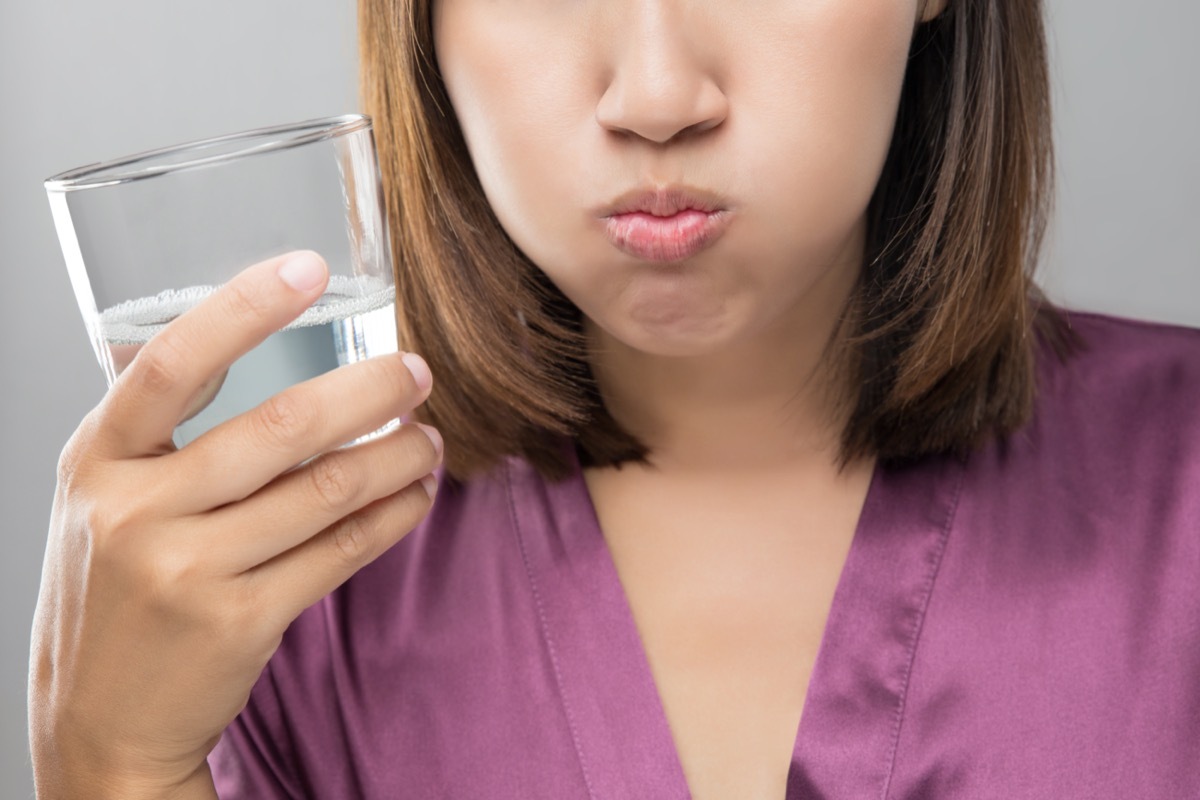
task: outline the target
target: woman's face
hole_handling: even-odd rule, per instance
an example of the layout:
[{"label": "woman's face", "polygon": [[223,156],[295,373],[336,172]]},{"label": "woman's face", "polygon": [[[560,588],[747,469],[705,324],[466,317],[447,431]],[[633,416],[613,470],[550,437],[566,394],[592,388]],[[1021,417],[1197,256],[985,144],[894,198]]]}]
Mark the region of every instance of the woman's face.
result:
[{"label": "woman's face", "polygon": [[835,315],[860,269],[866,209],[888,150],[912,33],[918,20],[936,12],[915,0],[569,0],[436,0],[434,11],[436,57],[483,188],[501,224],[520,249],[606,334],[637,350],[660,355],[700,355],[809,316]]}]

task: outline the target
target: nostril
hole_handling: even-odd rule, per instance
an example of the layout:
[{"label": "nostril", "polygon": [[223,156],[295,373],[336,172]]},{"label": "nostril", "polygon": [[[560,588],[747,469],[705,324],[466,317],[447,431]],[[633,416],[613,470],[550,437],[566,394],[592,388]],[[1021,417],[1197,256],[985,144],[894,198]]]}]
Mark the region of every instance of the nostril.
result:
[{"label": "nostril", "polygon": [[606,130],[662,144],[707,132],[721,125],[729,113],[729,101],[723,91],[702,72],[674,75],[670,81],[629,74],[615,76],[597,105],[595,115],[596,122]]},{"label": "nostril", "polygon": [[723,122],[723,119],[710,119],[692,125],[679,132],[676,138],[684,138],[689,136],[702,134],[715,128]]}]

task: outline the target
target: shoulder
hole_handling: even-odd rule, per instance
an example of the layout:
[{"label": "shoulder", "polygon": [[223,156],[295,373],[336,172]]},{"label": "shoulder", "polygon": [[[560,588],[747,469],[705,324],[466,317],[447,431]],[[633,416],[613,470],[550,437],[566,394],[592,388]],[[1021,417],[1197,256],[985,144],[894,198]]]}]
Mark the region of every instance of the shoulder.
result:
[{"label": "shoulder", "polygon": [[1166,458],[1170,455],[1200,463],[1200,329],[1069,310],[1063,316],[1078,345],[1061,359],[1045,346],[1040,353],[1038,392],[1033,433],[1066,447],[1070,442],[1089,451],[1106,451],[1112,457]]},{"label": "shoulder", "polygon": [[[1200,610],[1196,580],[1200,564],[1200,331],[1188,327],[1143,322],[1097,314],[1068,312],[1065,317],[1079,344],[1064,358],[1047,345],[1040,352],[1038,394],[1032,419],[1020,430],[969,455],[963,472],[954,526],[972,569],[992,570],[1006,587],[1020,587],[1031,596],[1088,596],[1079,609],[1106,607],[1103,598],[1160,597],[1159,619],[1184,620]],[[1133,607],[1119,612],[1143,616],[1129,619],[1131,627],[1146,623],[1151,611]]]},{"label": "shoulder", "polygon": [[961,512],[982,528],[1005,530],[1005,541],[1021,540],[1033,551],[1053,543],[1092,541],[1113,559],[1144,557],[1147,542],[1169,543],[1191,553],[1189,571],[1200,567],[1200,330],[1089,313],[1065,312],[1065,320],[1078,343],[1066,356],[1059,356],[1048,344],[1040,349],[1038,391],[1033,417],[1017,432],[970,455]]},{"label": "shoulder", "polygon": [[1168,542],[1200,555],[1200,330],[1091,313],[1065,312],[1065,320],[1077,343],[1066,356],[1059,356],[1048,343],[1040,349],[1035,411],[1027,424],[1005,440],[990,444],[968,457],[962,512],[987,529],[1004,528],[1006,541],[1029,537],[1030,548],[1088,538],[1113,558],[1131,557],[1150,540]]},{"label": "shoulder", "polygon": [[[1139,395],[1140,391],[1181,392],[1200,388],[1200,328],[1195,328],[1088,312],[1064,311],[1063,315],[1068,328],[1077,338],[1079,343],[1064,373],[1075,381],[1083,380],[1085,385],[1097,390],[1108,390],[1118,397],[1124,394]],[[1139,387],[1123,387],[1111,385],[1111,380],[1132,378],[1148,379],[1152,383]]]},{"label": "shoulder", "polygon": [[[1048,345],[1041,350],[1039,392],[1033,417],[1021,430],[958,461],[949,524],[938,503],[921,513],[944,533],[930,571],[931,592],[905,698],[906,718],[901,751],[954,759],[963,751],[939,742],[938,732],[953,728],[958,741],[988,742],[986,762],[1001,770],[1020,764],[1026,778],[1070,792],[1086,774],[1119,785],[1123,779],[1182,786],[1172,769],[1194,762],[1200,685],[1194,678],[1200,647],[1195,624],[1200,610],[1200,330],[1091,314],[1068,313],[1065,318],[1080,344],[1067,358],[1059,358]],[[1104,742],[1118,728],[1131,746],[1115,756]],[[1029,762],[1028,753],[1053,753],[1053,771]]]}]

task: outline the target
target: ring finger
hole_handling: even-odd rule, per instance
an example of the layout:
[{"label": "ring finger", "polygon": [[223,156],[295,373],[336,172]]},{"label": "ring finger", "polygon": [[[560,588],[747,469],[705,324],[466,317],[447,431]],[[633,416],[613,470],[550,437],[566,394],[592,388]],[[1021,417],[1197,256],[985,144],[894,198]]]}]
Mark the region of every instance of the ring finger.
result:
[{"label": "ring finger", "polygon": [[228,540],[212,542],[224,555],[222,569],[235,573],[245,572],[300,544],[339,520],[375,501],[393,494],[433,471],[441,461],[441,436],[426,426],[410,423],[376,440],[353,447],[329,452],[279,477],[245,500],[208,512],[214,529],[227,532]]}]

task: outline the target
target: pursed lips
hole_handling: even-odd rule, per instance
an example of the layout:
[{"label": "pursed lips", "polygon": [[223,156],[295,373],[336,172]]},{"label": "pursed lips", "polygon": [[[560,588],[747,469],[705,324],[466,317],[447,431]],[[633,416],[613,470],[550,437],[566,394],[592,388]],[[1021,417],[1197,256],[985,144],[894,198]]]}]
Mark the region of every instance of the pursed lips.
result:
[{"label": "pursed lips", "polygon": [[713,245],[726,230],[731,216],[721,199],[708,192],[680,187],[667,187],[659,189],[637,190],[621,196],[601,212],[606,234],[616,248],[637,259],[664,263],[680,261],[693,256]]}]

